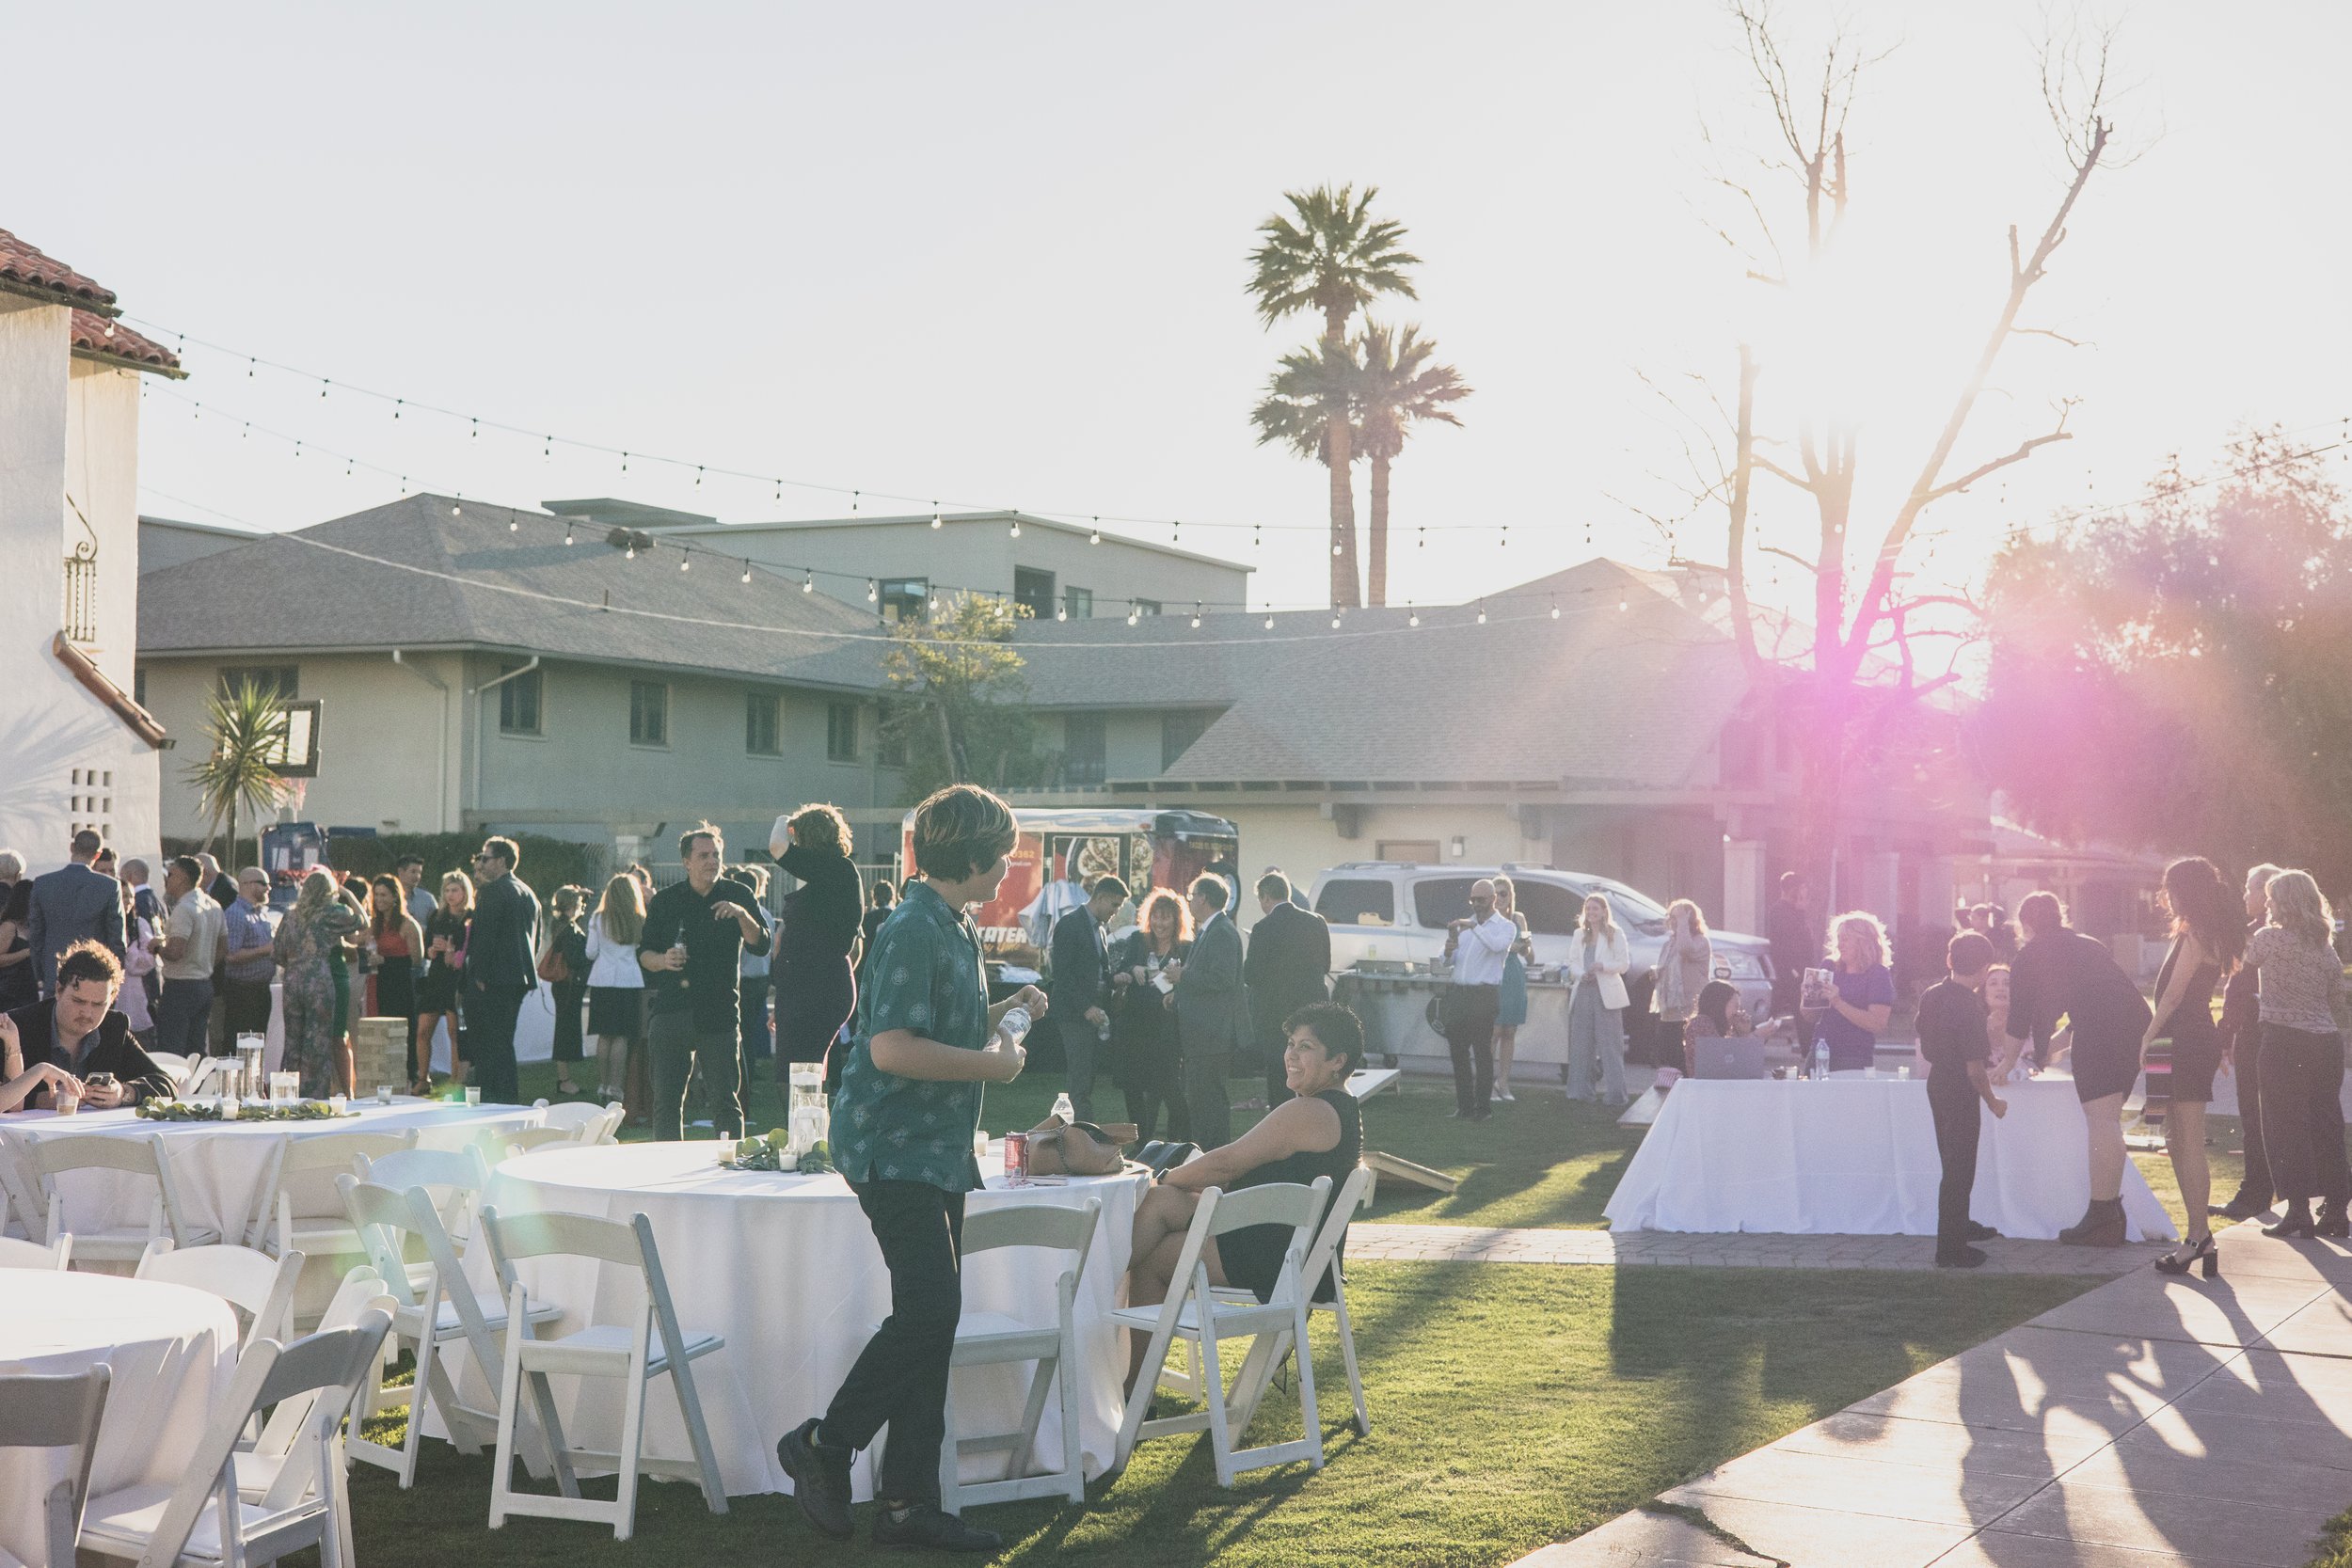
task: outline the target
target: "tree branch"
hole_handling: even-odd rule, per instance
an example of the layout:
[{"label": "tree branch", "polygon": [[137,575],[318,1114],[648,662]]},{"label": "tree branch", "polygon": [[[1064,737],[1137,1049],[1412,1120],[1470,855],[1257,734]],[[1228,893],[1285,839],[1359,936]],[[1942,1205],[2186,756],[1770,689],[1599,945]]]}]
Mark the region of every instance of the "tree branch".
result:
[{"label": "tree branch", "polygon": [[1816,482],[1793,473],[1760,452],[1754,452],[1750,458],[1756,467],[1783,480],[1801,490],[1819,495],[1820,491]]},{"label": "tree branch", "polygon": [[1937,487],[1927,494],[1923,505],[1965,489],[1972,484],[2010,466],[2025,460],[2041,447],[2071,438],[2071,434],[2061,429],[2023,442],[2010,452],[1983,464],[1959,479]]},{"label": "tree branch", "polygon": [[1809,574],[1818,573],[1820,568],[1817,562],[1807,560],[1787,549],[1774,546],[1757,546],[1757,553],[1778,556],[1803,567]]},{"label": "tree branch", "polygon": [[2073,348],[2095,346],[2088,341],[2075,339],[2048,328],[2015,326],[2010,329],[2013,335],[2046,337]]}]

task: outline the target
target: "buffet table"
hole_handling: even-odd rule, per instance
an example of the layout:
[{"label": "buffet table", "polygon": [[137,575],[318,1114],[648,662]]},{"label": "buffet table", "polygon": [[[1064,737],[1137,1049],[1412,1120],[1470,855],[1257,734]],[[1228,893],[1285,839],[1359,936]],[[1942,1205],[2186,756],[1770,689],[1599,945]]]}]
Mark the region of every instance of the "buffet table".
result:
[{"label": "buffet table", "polygon": [[[1449,987],[1447,978],[1428,974],[1374,973],[1352,969],[1337,975],[1333,999],[1350,1007],[1364,1024],[1367,1053],[1390,1059],[1409,1074],[1445,1076],[1452,1071],[1446,1040],[1427,1022],[1430,1004]],[[1528,982],[1529,1015],[1516,1037],[1513,1081],[1561,1083],[1567,1059],[1569,987],[1548,979]]]},{"label": "buffet table", "polygon": [[[649,1217],[681,1324],[724,1338],[726,1348],[695,1363],[695,1378],[727,1494],[788,1491],[773,1451],[784,1431],[821,1410],[890,1307],[887,1274],[853,1193],[839,1176],[727,1171],[714,1164],[722,1144],[699,1141],[548,1149],[509,1160],[494,1173],[489,1201],[501,1212],[559,1211],[623,1220],[642,1212]],[[998,1153],[983,1164],[989,1185],[967,1198],[967,1215],[1007,1204],[1103,1204],[1075,1303],[1081,1354],[1084,1469],[1092,1479],[1113,1461],[1126,1359],[1119,1332],[1106,1317],[1121,1291],[1136,1208],[1151,1179],[1139,1165],[1120,1175],[1007,1188]],[[1003,1248],[972,1256],[962,1275],[965,1314],[1000,1314],[1025,1326],[1051,1326],[1063,1255],[1034,1248]],[[598,1278],[603,1266],[574,1259],[535,1259],[520,1270],[532,1292],[569,1310],[552,1333],[571,1333],[622,1308],[635,1288]],[[954,1375],[958,1426],[965,1433],[1015,1430],[1031,1369],[1025,1365],[961,1369]],[[551,1379],[567,1438],[576,1446],[613,1449],[620,1430],[621,1390],[617,1380]],[[675,1398],[660,1388],[645,1402],[644,1451],[667,1457],[691,1457]],[[1042,1454],[1059,1453],[1058,1401],[1049,1401],[1038,1442]],[[974,1456],[968,1479],[995,1479],[1003,1456]],[[469,1362],[463,1396],[472,1404],[484,1394]],[[855,1481],[861,1499],[870,1494],[869,1465],[860,1464]]]},{"label": "buffet table", "polygon": [[[1940,1169],[1925,1079],[1880,1076],[1804,1080],[1683,1080],[1676,1084],[1604,1210],[1613,1228],[1669,1231],[1933,1235]],[[1983,1114],[1972,1215],[2010,1238],[2050,1239],[2083,1216],[2089,1198],[2086,1128],[2071,1079],[2046,1077],[2000,1087],[2010,1110],[2003,1119]],[[2122,1194],[2130,1240],[2173,1239],[2173,1223],[2128,1159]]]}]

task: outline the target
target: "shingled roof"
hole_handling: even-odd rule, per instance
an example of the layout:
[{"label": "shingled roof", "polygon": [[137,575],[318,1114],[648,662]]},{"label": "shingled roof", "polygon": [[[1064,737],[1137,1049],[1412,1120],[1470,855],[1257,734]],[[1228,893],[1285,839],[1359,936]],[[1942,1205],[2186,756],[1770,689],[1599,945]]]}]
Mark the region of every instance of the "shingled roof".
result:
[{"label": "shingled roof", "polygon": [[1185,616],[1165,616],[1130,629],[1116,622],[1036,623],[1022,629],[1033,704],[1057,708],[1223,706],[1225,710],[1160,779],[1191,784],[1535,784],[1573,787],[1676,787],[1687,783],[1748,690],[1734,643],[1705,611],[1685,605],[1672,579],[1600,559],[1496,596],[1481,625],[1478,605],[1351,611],[1335,632],[1326,612],[1261,615],[1210,614],[1196,632]]},{"label": "shingled roof", "polygon": [[140,580],[139,643],[141,655],[477,647],[562,658],[756,677],[839,689],[880,689],[882,634],[869,615],[765,571],[744,583],[734,562],[697,555],[691,572],[680,572],[674,546],[630,562],[597,531],[580,527],[566,546],[564,518],[423,493],[380,507],[154,571]]}]

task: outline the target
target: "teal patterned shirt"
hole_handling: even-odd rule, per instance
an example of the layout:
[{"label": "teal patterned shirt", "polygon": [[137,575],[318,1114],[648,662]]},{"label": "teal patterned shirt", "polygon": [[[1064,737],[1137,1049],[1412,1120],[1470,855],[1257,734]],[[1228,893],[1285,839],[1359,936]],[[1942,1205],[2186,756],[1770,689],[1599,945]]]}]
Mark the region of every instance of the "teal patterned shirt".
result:
[{"label": "teal patterned shirt", "polygon": [[981,1110],[984,1085],[977,1081],[951,1082],[909,1079],[879,1069],[871,1058],[870,1042],[877,1034],[898,1029],[960,1049],[984,1050],[990,1038],[985,974],[977,931],[969,919],[948,906],[928,883],[914,882],[878,932],[867,963],[853,1040],[833,1104],[831,1138],[834,1166],[850,1181],[913,1180],[960,1194],[982,1184],[972,1147]]}]

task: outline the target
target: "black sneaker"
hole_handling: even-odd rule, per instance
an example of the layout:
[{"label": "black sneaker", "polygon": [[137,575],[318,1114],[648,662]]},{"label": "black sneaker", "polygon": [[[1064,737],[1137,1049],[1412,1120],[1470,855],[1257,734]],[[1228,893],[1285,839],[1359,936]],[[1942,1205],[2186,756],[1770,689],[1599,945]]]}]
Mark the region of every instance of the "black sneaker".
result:
[{"label": "black sneaker", "polygon": [[1939,1268],[1975,1268],[1988,1262],[1988,1255],[1982,1250],[1973,1246],[1963,1246],[1954,1252],[1947,1253],[1939,1251],[1935,1259],[1935,1265]]},{"label": "black sneaker", "polygon": [[2000,1234],[1995,1227],[1979,1222],[1969,1221],[1965,1238],[1969,1242],[1987,1241],[1999,1238]]},{"label": "black sneaker", "polygon": [[822,1533],[836,1540],[849,1540],[854,1532],[851,1517],[850,1451],[818,1443],[818,1419],[812,1418],[779,1439],[776,1449],[779,1463],[792,1481],[795,1499],[804,1518]]},{"label": "black sneaker", "polygon": [[2235,1221],[2244,1221],[2267,1212],[2272,1206],[2271,1200],[2265,1198],[2258,1200],[2253,1195],[2241,1191],[2227,1205],[2207,1207],[2209,1215]]},{"label": "black sneaker", "polygon": [[878,1511],[873,1530],[874,1544],[951,1552],[994,1553],[1003,1547],[1003,1537],[997,1532],[968,1525],[960,1515],[946,1513],[936,1503],[916,1503],[900,1517],[886,1506]]}]

